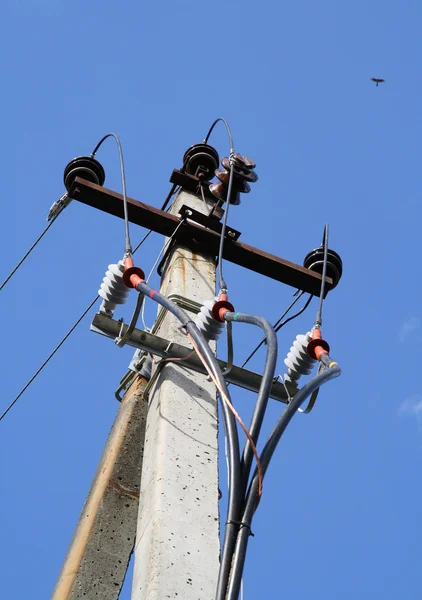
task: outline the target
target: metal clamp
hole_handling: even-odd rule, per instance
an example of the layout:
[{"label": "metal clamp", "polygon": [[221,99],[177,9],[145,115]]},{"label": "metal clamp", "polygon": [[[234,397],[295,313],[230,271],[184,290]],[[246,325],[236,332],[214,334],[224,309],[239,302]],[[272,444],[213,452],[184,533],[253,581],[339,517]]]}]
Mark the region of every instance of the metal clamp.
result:
[{"label": "metal clamp", "polygon": [[[115,393],[116,399],[120,402],[122,401],[121,392],[125,392],[127,388],[131,385],[133,377],[138,374],[147,356],[146,352],[135,365],[132,358],[129,369],[123,377]],[[115,343],[121,347],[129,340],[135,328],[136,324],[142,304],[142,301],[138,298],[139,305],[136,306],[131,322],[123,336],[121,335],[124,327],[123,321],[121,326],[119,336],[115,339]],[[177,294],[172,294],[167,297],[182,308],[196,313],[200,312],[201,304]],[[155,333],[162,323],[167,312],[163,307],[160,311],[151,331],[151,335]],[[149,381],[143,393],[145,394],[151,387]],[[154,379],[159,368],[159,364],[158,366],[151,379]],[[168,352],[172,344],[170,342],[165,351]],[[139,297],[143,296],[139,293]]]},{"label": "metal clamp", "polygon": [[127,342],[130,338],[136,326],[144,299],[144,295],[138,292],[137,302],[129,325],[126,330],[126,332],[122,335],[124,327],[124,322],[121,318],[121,326],[120,330],[119,335],[115,340],[115,344],[119,347],[123,347]]},{"label": "metal clamp", "polygon": [[[311,396],[307,405],[305,409],[303,409],[299,408],[298,411],[304,414],[309,414],[312,410],[313,409],[317,399],[319,392],[319,388],[317,388],[311,395]],[[319,375],[325,368],[325,365],[321,362],[320,362],[317,374]]]},{"label": "metal clamp", "polygon": [[132,371],[128,371],[124,376],[121,381],[119,386],[115,392],[115,396],[118,401],[122,403],[123,397],[119,393],[123,391],[125,393],[132,383],[136,375],[136,372]]}]

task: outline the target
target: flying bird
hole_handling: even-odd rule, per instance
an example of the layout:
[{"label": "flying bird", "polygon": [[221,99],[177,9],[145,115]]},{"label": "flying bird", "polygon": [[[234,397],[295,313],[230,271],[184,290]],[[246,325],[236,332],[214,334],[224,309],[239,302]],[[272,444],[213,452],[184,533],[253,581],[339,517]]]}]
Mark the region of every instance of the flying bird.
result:
[{"label": "flying bird", "polygon": [[371,81],[372,81],[376,83],[376,87],[378,87],[379,83],[384,83],[385,81],[384,79],[378,78],[373,78],[372,76]]}]

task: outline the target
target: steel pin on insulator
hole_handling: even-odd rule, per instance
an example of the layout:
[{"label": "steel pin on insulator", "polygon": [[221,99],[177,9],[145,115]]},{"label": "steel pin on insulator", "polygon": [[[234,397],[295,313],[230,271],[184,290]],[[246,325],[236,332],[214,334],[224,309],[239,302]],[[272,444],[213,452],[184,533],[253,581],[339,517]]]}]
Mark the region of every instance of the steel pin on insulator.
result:
[{"label": "steel pin on insulator", "polygon": [[118,263],[109,265],[108,269],[98,292],[98,294],[103,300],[99,311],[109,315],[112,315],[117,305],[125,303],[130,290],[123,283],[122,277],[124,270],[123,260]]}]

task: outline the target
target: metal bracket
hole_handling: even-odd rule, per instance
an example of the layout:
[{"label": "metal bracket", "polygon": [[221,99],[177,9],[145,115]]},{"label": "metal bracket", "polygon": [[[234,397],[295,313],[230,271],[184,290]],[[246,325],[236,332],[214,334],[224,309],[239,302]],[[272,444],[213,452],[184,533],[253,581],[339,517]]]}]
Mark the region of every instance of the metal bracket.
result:
[{"label": "metal bracket", "polygon": [[[186,219],[193,221],[216,232],[221,234],[222,228],[222,223],[216,219],[195,210],[187,205],[183,205],[180,210],[179,214]],[[242,233],[230,227],[226,227],[226,235],[229,239],[237,241]]]},{"label": "metal bracket", "polygon": [[[147,355],[147,351],[135,360],[138,350],[132,358],[128,370],[121,380],[115,394],[116,399],[120,402],[122,401],[121,392],[125,392],[130,385],[135,374],[140,372]],[[170,294],[168,298],[182,308],[196,313],[200,312],[201,304],[178,294]],[[151,330],[151,334],[155,333],[163,322],[165,316],[168,311],[162,307]],[[131,336],[136,326],[131,327],[133,321],[133,317],[131,323],[123,335],[124,343],[128,343]],[[93,322],[90,327],[91,331],[104,335],[103,331],[96,327]],[[116,321],[121,324],[119,334],[115,341],[120,338],[123,331],[124,326],[121,321]],[[166,350],[168,352],[171,343],[170,343]],[[121,347],[124,345],[116,344]]]},{"label": "metal bracket", "polygon": [[[139,329],[135,329],[126,344],[164,358],[168,358],[169,340]],[[234,365],[225,376],[227,382],[258,393],[262,379],[261,375]],[[171,357],[177,358],[183,361],[183,365],[195,371],[207,374],[198,356],[192,353],[192,349],[173,342],[171,349]],[[97,313],[91,326],[91,330],[110,338],[114,339],[120,330],[120,323],[101,313]],[[287,404],[289,395],[293,396],[297,389],[293,386],[285,385],[279,382],[274,382],[271,390],[270,397]],[[217,359],[221,369],[227,369],[227,362]],[[163,320],[165,313],[161,312],[158,318]]]},{"label": "metal bracket", "polygon": [[115,392],[115,396],[118,401],[122,403],[123,397],[119,394],[123,391],[125,393],[132,383],[134,378],[137,374],[133,371],[128,371],[122,379],[119,386]]}]

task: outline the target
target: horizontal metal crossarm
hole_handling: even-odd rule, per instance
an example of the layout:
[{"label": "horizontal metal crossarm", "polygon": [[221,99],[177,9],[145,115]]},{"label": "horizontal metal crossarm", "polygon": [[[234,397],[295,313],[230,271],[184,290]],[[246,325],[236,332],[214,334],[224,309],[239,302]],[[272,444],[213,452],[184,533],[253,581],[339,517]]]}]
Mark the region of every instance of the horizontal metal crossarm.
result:
[{"label": "horizontal metal crossarm", "polygon": [[[227,237],[224,246],[223,258],[233,263],[318,297],[321,287],[321,275],[296,264],[243,243]],[[124,217],[122,195],[77,177],[70,193],[71,197],[80,202],[121,218]],[[180,223],[180,218],[149,205],[128,198],[128,217],[131,222],[169,237],[173,234]],[[218,254],[220,234],[213,230],[188,220],[182,224],[176,235],[177,241],[194,251],[200,249],[214,255]],[[332,278],[326,277],[326,291],[330,290],[333,284]]]},{"label": "horizontal metal crossarm", "polygon": [[[164,358],[171,358],[183,359],[183,365],[195,371],[207,374],[197,354],[192,354],[192,349],[176,343],[172,343],[165,339],[142,330],[134,329],[126,344]],[[233,365],[230,371],[225,378],[229,383],[254,392],[258,392],[262,378],[259,374]],[[113,339],[120,335],[122,324],[120,322],[98,312],[94,317],[91,327],[92,331]],[[288,403],[287,390],[292,398],[298,389],[292,386],[275,381],[272,387],[270,397],[284,403]],[[227,365],[225,361],[218,360],[221,369],[225,369]],[[123,326],[123,335],[128,326]]]}]

